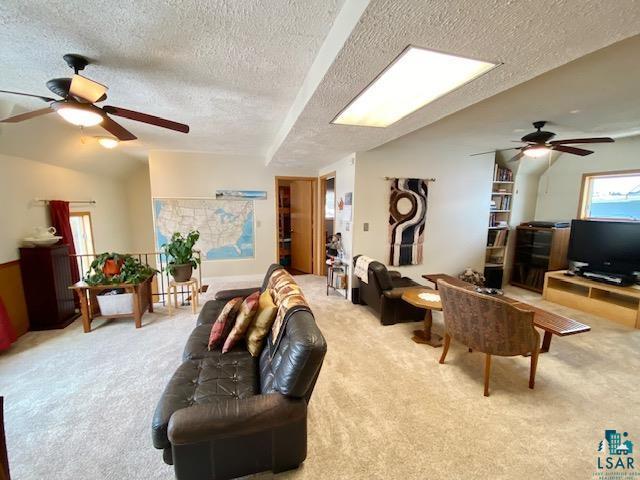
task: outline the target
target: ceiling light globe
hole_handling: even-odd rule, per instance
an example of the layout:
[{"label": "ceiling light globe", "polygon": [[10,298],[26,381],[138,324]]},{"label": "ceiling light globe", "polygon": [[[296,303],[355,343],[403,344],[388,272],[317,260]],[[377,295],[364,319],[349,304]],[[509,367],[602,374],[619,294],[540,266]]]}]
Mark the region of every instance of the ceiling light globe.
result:
[{"label": "ceiling light globe", "polygon": [[523,152],[526,156],[534,158],[539,158],[544,156],[550,152],[551,151],[548,147],[544,146],[536,146],[534,147],[528,148]]},{"label": "ceiling light globe", "polygon": [[68,122],[74,125],[88,127],[97,125],[103,121],[103,117],[98,113],[88,109],[65,105],[56,110],[61,117]]},{"label": "ceiling light globe", "polygon": [[101,137],[97,139],[99,143],[102,147],[109,149],[112,149],[118,146],[119,142],[117,139],[109,137]]}]

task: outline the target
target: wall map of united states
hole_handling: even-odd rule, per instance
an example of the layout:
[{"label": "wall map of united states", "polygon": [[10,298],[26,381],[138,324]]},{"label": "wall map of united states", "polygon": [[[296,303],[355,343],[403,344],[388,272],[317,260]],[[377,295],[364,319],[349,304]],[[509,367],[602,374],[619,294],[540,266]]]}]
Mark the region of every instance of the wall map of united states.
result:
[{"label": "wall map of united states", "polygon": [[223,260],[243,258],[253,258],[255,254],[254,219],[254,201],[238,200],[192,199],[167,199],[157,198],[153,200],[154,210],[156,240],[158,247],[167,241],[174,232],[180,232],[184,234],[193,229],[199,230],[201,235],[196,247],[202,251],[204,260]]}]

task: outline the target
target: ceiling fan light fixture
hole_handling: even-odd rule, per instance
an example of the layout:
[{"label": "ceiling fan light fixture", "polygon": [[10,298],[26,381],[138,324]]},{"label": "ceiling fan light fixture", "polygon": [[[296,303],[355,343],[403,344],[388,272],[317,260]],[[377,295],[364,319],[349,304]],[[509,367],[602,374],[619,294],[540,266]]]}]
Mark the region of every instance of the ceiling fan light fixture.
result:
[{"label": "ceiling fan light fixture", "polygon": [[523,152],[526,156],[534,158],[539,158],[544,156],[550,153],[551,149],[543,145],[539,146],[535,146],[528,148],[526,148]]},{"label": "ceiling fan light fixture", "polygon": [[56,112],[66,121],[76,126],[89,127],[97,125],[103,121],[103,117],[98,113],[89,109],[71,105],[62,105],[56,109]]},{"label": "ceiling fan light fixture", "polygon": [[118,146],[119,142],[120,141],[115,138],[111,137],[98,137],[98,143],[103,147],[107,149],[112,149]]}]

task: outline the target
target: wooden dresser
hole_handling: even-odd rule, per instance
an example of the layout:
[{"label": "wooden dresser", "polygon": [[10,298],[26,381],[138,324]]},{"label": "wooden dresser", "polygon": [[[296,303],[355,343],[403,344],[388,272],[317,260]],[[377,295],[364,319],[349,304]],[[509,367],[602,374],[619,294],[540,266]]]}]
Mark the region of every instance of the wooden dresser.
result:
[{"label": "wooden dresser", "polygon": [[30,326],[30,330],[42,330],[64,328],[72,322],[76,315],[73,293],[68,287],[73,284],[71,273],[68,249],[67,245],[56,245],[49,247],[20,248],[20,262],[23,285]]}]

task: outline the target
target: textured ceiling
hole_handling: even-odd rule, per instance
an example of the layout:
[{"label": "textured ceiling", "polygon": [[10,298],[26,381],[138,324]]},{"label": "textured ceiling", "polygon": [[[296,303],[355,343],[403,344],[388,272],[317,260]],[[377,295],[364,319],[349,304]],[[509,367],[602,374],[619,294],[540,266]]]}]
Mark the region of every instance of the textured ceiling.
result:
[{"label": "textured ceiling", "polygon": [[[0,127],[0,152],[20,155],[83,170],[121,174],[152,150],[179,150],[264,156],[278,165],[318,166],[355,151],[367,150],[418,129],[594,51],[640,33],[640,1],[530,0],[346,0],[299,0],[136,1],[74,0],[0,1],[0,88],[48,95],[45,80],[71,74],[60,56],[70,52],[83,53],[95,61],[84,74],[111,87],[107,104],[138,110],[189,124],[192,133],[185,135],[123,119],[117,119],[140,138],[109,152],[98,148],[56,115]],[[505,63],[500,67],[385,129],[330,125],[329,121],[408,44]],[[525,96],[514,98],[520,108],[503,105],[510,115],[488,110],[481,136],[468,136],[477,147],[495,148],[516,128],[528,129],[528,123],[541,117],[585,132],[629,128],[629,104],[618,101],[618,111],[607,105],[607,97],[623,98],[623,94],[636,91],[633,86],[611,82],[604,72],[600,80],[580,87],[596,91],[593,101],[583,95],[584,101],[573,102],[578,92],[572,87],[584,79],[570,76],[531,99]],[[43,106],[37,101],[0,94],[1,116]],[[569,105],[586,113],[565,119]],[[85,137],[101,134],[99,127],[85,130]],[[632,64],[633,52],[624,57]],[[323,68],[313,69],[321,58]]]},{"label": "textured ceiling", "polygon": [[[556,139],[597,136],[613,136],[619,139],[630,134],[640,135],[640,102],[638,98],[638,86],[640,82],[640,61],[633,61],[640,56],[640,34],[583,57],[446,117],[404,137],[423,141],[455,146],[456,150],[470,154],[517,146],[513,141],[534,130],[531,122],[539,120],[548,120],[545,130],[557,133]],[[611,144],[592,144],[581,146],[596,151],[609,148]],[[582,161],[581,157],[562,154],[563,161]],[[515,152],[505,153],[505,157],[514,156]]]},{"label": "textured ceiling", "polygon": [[[329,163],[351,152],[367,150],[408,133],[577,58],[640,32],[640,2],[633,0],[600,1],[564,0],[517,1],[511,0],[444,0],[425,2],[421,0],[372,0],[322,81],[281,143],[273,147],[274,157],[266,159],[279,164]],[[331,125],[330,120],[409,44],[474,58],[504,62],[502,66],[385,129]]]},{"label": "textured ceiling", "polygon": [[[344,0],[231,0],[205,1],[183,0],[122,2],[102,0],[1,0],[0,6],[0,89],[51,95],[45,86],[46,80],[71,74],[61,57],[66,53],[81,53],[96,61],[83,74],[109,86],[107,104],[133,109],[189,124],[192,132],[186,135],[123,119],[121,123],[139,137],[139,141],[119,147],[120,155],[146,156],[149,149],[197,150],[224,153],[264,155],[281,123]],[[39,101],[0,94],[2,103],[17,102],[14,111],[43,107]],[[31,133],[30,121],[17,125],[3,125],[3,139],[21,129]],[[36,122],[43,124],[64,121],[52,114]],[[101,129],[91,129],[90,133],[99,133]]]}]

